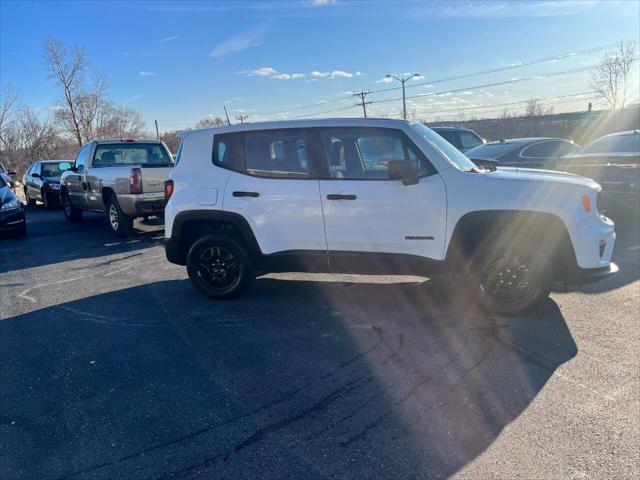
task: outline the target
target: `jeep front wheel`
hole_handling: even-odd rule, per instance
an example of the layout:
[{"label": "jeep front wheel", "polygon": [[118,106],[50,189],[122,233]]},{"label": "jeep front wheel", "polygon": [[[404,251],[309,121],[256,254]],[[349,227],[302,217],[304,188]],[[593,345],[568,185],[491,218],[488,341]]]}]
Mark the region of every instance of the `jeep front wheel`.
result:
[{"label": "jeep front wheel", "polygon": [[190,279],[194,286],[201,294],[214,299],[223,299],[235,297],[248,287],[254,277],[254,273],[248,253],[240,243],[228,237],[221,235],[208,235],[195,242],[189,250],[187,257],[187,271]]},{"label": "jeep front wheel", "polygon": [[517,247],[498,244],[479,248],[473,256],[470,263],[470,275],[472,286],[476,293],[476,298],[482,307],[497,314],[508,315],[516,315],[533,309],[549,295],[551,282],[550,267],[542,254],[536,253],[535,248]]}]

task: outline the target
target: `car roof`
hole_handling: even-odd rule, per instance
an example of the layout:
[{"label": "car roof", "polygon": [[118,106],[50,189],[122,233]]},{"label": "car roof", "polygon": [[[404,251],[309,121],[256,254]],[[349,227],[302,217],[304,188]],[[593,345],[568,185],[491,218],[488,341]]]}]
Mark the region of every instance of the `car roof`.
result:
[{"label": "car roof", "polygon": [[93,142],[99,145],[104,144],[114,144],[147,143],[162,144],[161,140],[155,139],[104,139],[100,140],[94,140]]},{"label": "car roof", "polygon": [[203,129],[182,131],[178,133],[178,137],[184,137],[195,131],[210,131],[213,133],[222,133],[246,131],[267,130],[286,128],[334,127],[341,127],[345,126],[356,127],[378,127],[397,128],[404,125],[408,125],[412,123],[406,120],[375,118],[327,118],[325,119],[311,119],[289,120],[272,121],[249,123],[244,123]]},{"label": "car roof", "polygon": [[61,159],[63,160],[40,160],[36,162],[43,163],[55,163],[68,162],[72,162],[72,164],[74,160],[67,160]]},{"label": "car roof", "polygon": [[519,144],[523,145],[531,143],[540,142],[538,141],[557,140],[565,141],[569,142],[569,140],[564,139],[560,138],[548,137],[526,137],[524,138],[519,138],[503,139],[496,141],[489,142],[485,145],[491,145],[503,143],[512,144]]},{"label": "car roof", "polygon": [[439,130],[454,131],[474,131],[472,130],[464,127],[454,126],[443,126],[435,125],[433,126],[427,126],[430,128],[435,131]]},{"label": "car roof", "polygon": [[629,131],[624,131],[611,133],[598,138],[617,136],[632,135],[636,135],[640,134],[640,130],[627,130]]}]

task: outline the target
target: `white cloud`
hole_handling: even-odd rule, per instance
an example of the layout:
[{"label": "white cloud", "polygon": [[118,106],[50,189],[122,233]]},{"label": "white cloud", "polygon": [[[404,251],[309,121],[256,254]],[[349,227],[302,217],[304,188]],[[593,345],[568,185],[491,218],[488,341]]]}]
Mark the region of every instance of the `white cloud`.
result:
[{"label": "white cloud", "polygon": [[323,6],[334,5],[336,2],[336,0],[310,0],[309,2],[311,6]]},{"label": "white cloud", "polygon": [[384,77],[374,82],[377,83],[381,83],[386,84],[390,83],[394,81],[394,79],[390,77]]},{"label": "white cloud", "polygon": [[171,36],[169,37],[164,38],[160,40],[159,39],[159,43],[163,43],[179,39],[181,37],[177,36]]},{"label": "white cloud", "polygon": [[256,47],[263,43],[264,36],[266,32],[266,24],[249,29],[227,38],[218,43],[211,51],[210,56],[215,59],[220,59],[232,53],[240,52],[249,48]]},{"label": "white cloud", "polygon": [[275,69],[271,67],[261,67],[248,72],[248,76],[270,76],[275,75],[281,73]]},{"label": "white cloud", "polygon": [[272,75],[271,78],[281,80],[294,80],[296,79],[305,77],[306,76],[302,73],[294,73],[290,74],[286,73],[278,73],[280,74]]},{"label": "white cloud", "polygon": [[[339,78],[350,78],[354,76],[354,74],[352,73],[340,70],[336,70],[323,72],[315,70],[310,73],[310,77],[317,78],[328,78],[332,79]],[[362,75],[362,72],[356,72],[355,76],[356,75]]]},{"label": "white cloud", "polygon": [[156,72],[146,71],[139,71],[139,76],[156,76],[157,74]]},{"label": "white cloud", "polygon": [[125,104],[133,103],[134,102],[143,96],[143,94],[142,93],[138,93],[132,97],[123,101],[122,103]]},{"label": "white cloud", "polygon": [[468,0],[459,0],[446,3],[435,3],[419,9],[413,14],[433,18],[468,18],[479,19],[537,17],[535,18],[574,15],[579,14],[586,10],[595,7],[607,8],[607,4],[620,4],[624,2],[603,2],[596,0],[566,0],[562,1],[548,0],[531,0],[527,1],[521,0],[508,1],[502,0],[492,0],[483,2]]}]

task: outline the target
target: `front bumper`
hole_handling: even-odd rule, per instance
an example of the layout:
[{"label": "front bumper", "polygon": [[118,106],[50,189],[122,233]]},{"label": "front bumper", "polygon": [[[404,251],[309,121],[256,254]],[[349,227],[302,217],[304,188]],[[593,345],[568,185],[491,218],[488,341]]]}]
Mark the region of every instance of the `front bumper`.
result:
[{"label": "front bumper", "polygon": [[21,208],[8,211],[0,211],[0,232],[7,232],[21,230],[25,228],[26,222],[26,217],[25,213],[24,208]]},{"label": "front bumper", "polygon": [[574,285],[583,285],[593,283],[604,279],[618,272],[619,268],[616,263],[611,262],[608,266],[596,268],[583,269],[579,268],[575,269],[569,277],[567,283]]}]

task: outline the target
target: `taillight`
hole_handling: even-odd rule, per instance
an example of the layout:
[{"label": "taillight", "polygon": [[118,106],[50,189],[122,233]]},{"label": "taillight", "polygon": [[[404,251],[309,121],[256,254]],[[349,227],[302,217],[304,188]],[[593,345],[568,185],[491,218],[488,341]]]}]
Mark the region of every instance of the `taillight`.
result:
[{"label": "taillight", "polygon": [[129,179],[130,189],[130,193],[135,194],[139,194],[143,193],[142,176],[141,168],[132,168],[131,173]]},{"label": "taillight", "polygon": [[166,180],[164,184],[164,191],[165,201],[169,200],[173,193],[174,188],[174,184],[173,180]]}]

